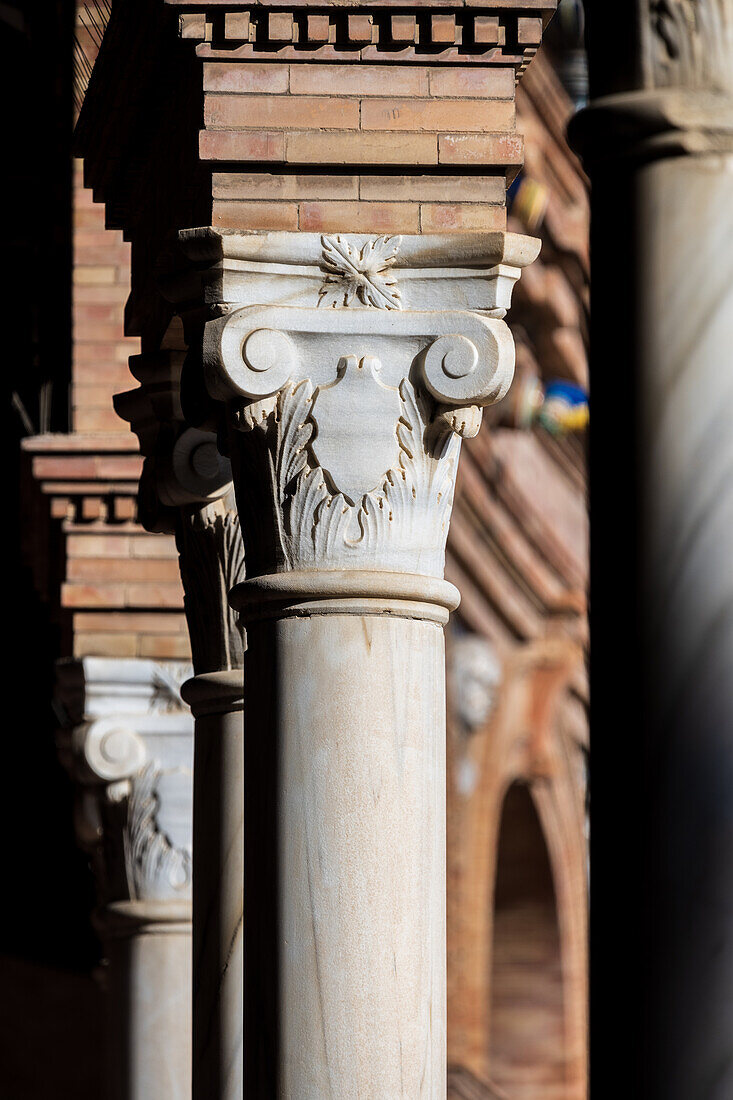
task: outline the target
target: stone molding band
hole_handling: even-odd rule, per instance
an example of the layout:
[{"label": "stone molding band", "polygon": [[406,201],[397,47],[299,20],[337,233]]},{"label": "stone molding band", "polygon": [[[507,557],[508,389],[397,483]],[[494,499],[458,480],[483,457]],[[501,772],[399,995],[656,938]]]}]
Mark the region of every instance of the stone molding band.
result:
[{"label": "stone molding band", "polygon": [[243,694],[243,676],[241,668],[197,675],[184,683],[181,688],[181,696],[190,707],[194,718],[243,710],[244,703]]},{"label": "stone molding band", "polygon": [[640,163],[681,155],[699,155],[733,153],[733,97],[726,94],[677,88],[622,92],[598,98],[571,120],[568,131],[571,144],[588,168],[618,161],[620,151],[630,161]]},{"label": "stone molding band", "polygon": [[177,933],[191,935],[191,900],[183,899],[167,901],[127,901],[112,903],[94,914],[93,922],[96,930],[103,939],[124,938],[145,934],[173,934]]},{"label": "stone molding band", "polygon": [[245,581],[235,587],[230,594],[230,601],[245,624],[265,619],[329,614],[384,615],[429,621],[445,626],[450,613],[460,604],[460,594],[455,586],[445,580],[416,574],[402,574],[369,570],[335,570],[330,571],[295,571],[269,575]]}]

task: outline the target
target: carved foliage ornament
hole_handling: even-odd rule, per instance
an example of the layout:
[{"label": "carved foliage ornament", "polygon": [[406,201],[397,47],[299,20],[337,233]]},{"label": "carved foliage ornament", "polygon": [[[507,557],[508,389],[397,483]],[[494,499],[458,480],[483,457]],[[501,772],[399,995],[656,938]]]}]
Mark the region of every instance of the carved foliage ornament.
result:
[{"label": "carved foliage ornament", "polygon": [[716,91],[733,92],[733,0],[649,0],[649,10],[651,37],[649,62],[653,84],[657,87],[678,87]]},{"label": "carved foliage ornament", "polygon": [[505,322],[466,312],[386,312],[382,310],[324,310],[289,307],[245,307],[208,324],[203,349],[211,393],[229,404],[234,433],[230,445],[250,575],[304,569],[373,569],[441,576],[461,438],[478,432],[482,407],[504,396],[513,375],[514,345]]},{"label": "carved foliage ornament", "polygon": [[402,310],[401,295],[395,279],[390,270],[396,259],[402,240],[400,236],[383,236],[366,242],[361,249],[343,236],[328,237],[324,235],[321,239],[322,249],[322,268],[327,274],[320,292],[319,305],[335,308],[351,306],[355,301],[364,306],[392,310]]},{"label": "carved foliage ornament", "polygon": [[[432,402],[407,379],[401,381],[394,419],[386,422],[394,437],[395,464],[381,473],[376,487],[360,495],[352,490],[352,500],[315,459],[314,440],[316,429],[314,410],[318,395],[309,379],[285,386],[267,411],[260,405],[246,421],[253,431],[265,432],[272,479],[277,492],[278,542],[286,570],[346,567],[393,569],[441,575],[452,502],[459,440],[444,424],[432,422]],[[375,368],[341,363],[342,378],[349,370]]]},{"label": "carved foliage ornament", "polygon": [[186,849],[176,848],[159,828],[157,822],[159,773],[154,763],[149,762],[131,782],[131,788],[127,803],[127,818],[123,833],[125,866],[130,899],[144,898],[149,899],[166,898],[184,893],[190,887],[192,870],[191,855]]}]

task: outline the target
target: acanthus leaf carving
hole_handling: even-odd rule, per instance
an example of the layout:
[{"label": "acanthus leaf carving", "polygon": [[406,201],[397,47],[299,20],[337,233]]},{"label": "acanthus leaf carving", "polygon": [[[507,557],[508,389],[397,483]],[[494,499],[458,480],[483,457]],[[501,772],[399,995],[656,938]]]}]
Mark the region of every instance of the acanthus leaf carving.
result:
[{"label": "acanthus leaf carving", "polygon": [[334,237],[325,236],[321,237],[322,251],[322,267],[327,274],[320,291],[319,305],[335,308],[349,307],[356,300],[366,307],[394,310],[402,310],[401,295],[395,279],[389,270],[396,260],[402,238],[398,236],[384,236],[368,240],[361,249],[343,236],[339,235]]},{"label": "acanthus leaf carving", "polygon": [[164,832],[160,830],[157,820],[158,803],[157,786],[160,773],[151,761],[132,779],[126,810],[127,816],[123,832],[124,860],[130,899],[144,898],[148,899],[165,898],[186,892],[191,884],[192,858],[188,850],[175,847]]},{"label": "acanthus leaf carving", "polygon": [[238,515],[231,492],[219,500],[188,512],[182,510],[177,535],[181,575],[184,588],[184,606],[188,623],[194,664],[196,673],[243,667],[243,640],[236,616],[228,604],[228,591],[244,578],[244,551]]},{"label": "acanthus leaf carving", "polygon": [[378,486],[352,502],[336,486],[330,487],[328,477],[315,458],[312,444],[315,428],[313,417],[314,388],[310,379],[286,386],[279,394],[277,405],[267,419],[255,418],[254,430],[265,433],[278,498],[276,505],[281,556],[285,569],[373,568],[441,575],[452,503],[460,438],[441,417],[434,417],[434,401],[404,377],[399,387],[399,404],[394,429],[396,437],[396,462],[383,473]]}]

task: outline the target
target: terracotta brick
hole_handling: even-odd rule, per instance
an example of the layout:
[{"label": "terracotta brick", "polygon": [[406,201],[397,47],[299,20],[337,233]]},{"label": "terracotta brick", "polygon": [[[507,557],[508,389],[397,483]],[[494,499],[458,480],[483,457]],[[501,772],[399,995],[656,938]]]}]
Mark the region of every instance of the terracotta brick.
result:
[{"label": "terracotta brick", "polygon": [[93,356],[87,360],[75,358],[73,375],[76,383],[94,383],[100,380],[100,376],[104,377],[105,383],[114,387],[116,392],[118,389],[130,389],[135,385],[135,381],[130,374],[126,363],[112,362],[106,362],[103,356]]},{"label": "terracotta brick", "polygon": [[392,15],[390,21],[391,38],[394,42],[405,43],[415,43],[417,39],[417,25],[415,15]]},{"label": "terracotta brick", "polygon": [[251,129],[316,129],[323,128],[346,129],[359,129],[359,106],[357,101],[330,97],[285,96],[281,97],[257,96],[217,96],[207,95],[205,101],[205,122],[207,126],[228,129],[242,128]]},{"label": "terracotta brick", "polygon": [[504,176],[442,175],[418,175],[396,174],[384,176],[361,175],[360,180],[360,198],[364,200],[393,200],[412,201],[504,203],[506,188]]},{"label": "terracotta brick", "polygon": [[276,200],[355,199],[359,197],[359,181],[357,176],[306,174],[276,174],[261,172],[257,173],[213,173],[212,182],[213,198],[218,199],[243,199]]},{"label": "terracotta brick", "polygon": [[430,68],[429,73],[430,93],[435,96],[474,97],[494,98],[513,100],[515,88],[514,70],[509,68],[474,66],[459,67]]},{"label": "terracotta brick", "polygon": [[291,14],[286,12],[270,12],[268,22],[268,37],[270,41],[277,42],[291,42],[293,39],[293,19]]},{"label": "terracotta brick", "polygon": [[504,230],[506,226],[506,209],[502,206],[483,204],[439,204],[422,204],[420,210],[422,232],[445,232],[467,230]]},{"label": "terracotta brick", "polygon": [[300,204],[300,230],[317,232],[324,231],[391,232],[414,233],[419,232],[419,209],[416,204],[404,203],[319,202],[305,202]]},{"label": "terracotta brick", "polygon": [[169,611],[151,612],[106,611],[84,611],[73,614],[73,627],[76,632],[88,632],[154,634],[187,634],[187,626],[185,617],[182,613]]},{"label": "terracotta brick", "polygon": [[518,42],[523,45],[538,45],[541,43],[543,30],[542,19],[538,17],[518,17],[517,24]]},{"label": "terracotta brick", "polygon": [[62,606],[71,608],[76,607],[125,607],[125,586],[121,584],[98,585],[66,583],[62,585],[61,598]]},{"label": "terracotta brick", "polygon": [[199,139],[199,148],[202,160],[279,162],[285,160],[285,134],[272,132],[214,131],[209,130],[200,132]]},{"label": "terracotta brick", "polygon": [[67,481],[76,480],[94,480],[97,475],[96,463],[94,456],[50,456],[36,456],[33,461],[33,469],[34,477],[39,480],[62,479]]},{"label": "terracotta brick", "polygon": [[113,519],[117,522],[128,520],[135,520],[137,517],[137,501],[136,497],[131,497],[117,496],[113,502]]},{"label": "terracotta brick", "polygon": [[150,584],[128,585],[126,592],[126,602],[129,607],[173,607],[180,608],[183,604],[183,590],[181,584],[162,584]]},{"label": "terracotta brick", "polygon": [[211,221],[214,226],[236,229],[298,230],[298,209],[296,204],[280,202],[238,201],[214,201]]},{"label": "terracotta brick", "polygon": [[309,42],[317,42],[328,43],[330,35],[330,20],[328,15],[322,15],[310,13],[307,16],[307,38]]},{"label": "terracotta brick", "polygon": [[102,246],[107,247],[113,245],[117,248],[124,248],[129,250],[129,246],[124,243],[120,232],[105,229],[103,221],[92,228],[80,227],[75,223],[73,237],[75,255],[89,247]]},{"label": "terracotta brick", "polygon": [[87,656],[106,657],[134,657],[138,655],[138,636],[130,633],[115,634],[95,633],[79,633],[74,635],[74,656],[78,658]]},{"label": "terracotta brick", "polygon": [[88,320],[82,324],[77,324],[74,329],[74,338],[77,343],[82,341],[96,343],[107,340],[112,341],[123,338],[122,318],[117,320],[105,322]]},{"label": "terracotta brick", "polygon": [[120,341],[109,341],[105,342],[76,342],[73,349],[73,363],[97,363],[97,374],[93,381],[99,382],[101,376],[107,378],[107,371],[113,363],[126,362],[135,349],[134,344]]},{"label": "terracotta brick", "polygon": [[110,456],[102,455],[95,458],[98,478],[111,481],[118,480],[138,480],[142,473],[142,457],[136,454],[128,455],[114,455]]},{"label": "terracotta brick", "polygon": [[130,536],[107,534],[105,535],[68,535],[66,542],[66,550],[68,558],[123,558],[129,556],[131,549],[131,541]]},{"label": "terracotta brick", "polygon": [[96,408],[80,408],[75,411],[74,420],[74,430],[83,432],[95,431],[129,432],[129,425],[118,417],[113,408],[108,409]]},{"label": "terracotta brick", "polygon": [[353,134],[321,133],[296,133],[287,136],[287,160],[293,163],[348,164],[437,164],[437,142],[435,136],[426,134],[394,133],[357,133]]},{"label": "terracotta brick", "polygon": [[523,137],[518,134],[492,134],[479,135],[465,134],[444,134],[439,137],[439,160],[441,164],[456,164],[460,163],[490,165],[520,165],[523,159]]},{"label": "terracotta brick", "polygon": [[84,496],[79,509],[82,520],[91,521],[106,518],[106,501],[103,501],[101,497],[88,496]]},{"label": "terracotta brick", "polygon": [[467,104],[463,100],[440,99],[428,100],[410,99],[406,100],[375,99],[362,101],[361,123],[363,130],[450,131],[473,131],[482,132],[514,129],[515,113],[513,103],[477,100]]},{"label": "terracotta brick", "polygon": [[132,557],[178,560],[178,552],[173,537],[168,535],[146,534],[130,538],[131,552]]},{"label": "terracotta brick", "polygon": [[433,14],[430,19],[431,25],[431,42],[443,44],[451,44],[455,42],[456,34],[456,22],[454,14]]},{"label": "terracotta brick", "polygon": [[199,40],[206,40],[208,33],[208,28],[205,13],[184,13],[179,16],[179,33],[181,38]]},{"label": "terracotta brick", "polygon": [[190,659],[191,649],[188,637],[177,635],[155,635],[150,637],[144,636],[140,637],[138,656],[159,659],[178,659],[183,660]]},{"label": "terracotta brick", "polygon": [[116,271],[114,267],[110,265],[104,266],[88,266],[76,264],[73,270],[73,283],[81,285],[86,285],[93,284],[97,285],[114,283],[116,280]]},{"label": "terracotta brick", "polygon": [[122,333],[123,310],[119,304],[96,304],[75,300],[72,313],[74,326],[82,326],[89,323],[117,323],[120,336]]},{"label": "terracotta brick", "polygon": [[[74,304],[93,303],[106,304],[123,307],[128,295],[128,289],[113,285],[79,285],[74,289],[73,296]],[[122,314],[122,308],[119,313]]]},{"label": "terracotta brick", "polygon": [[50,513],[52,518],[64,520],[68,518],[70,511],[73,507],[72,503],[68,498],[58,497],[53,497],[50,502]]},{"label": "terracotta brick", "polygon": [[74,581],[105,583],[116,581],[132,581],[142,583],[177,582],[180,577],[178,563],[174,561],[142,558],[131,559],[125,558],[119,559],[71,558],[67,564],[67,580]]},{"label": "terracotta brick", "polygon": [[427,69],[421,66],[367,65],[362,66],[304,64],[291,66],[290,91],[299,94],[347,95],[354,96],[424,96],[429,94]]},{"label": "terracotta brick", "polygon": [[250,36],[250,31],[251,25],[249,12],[225,12],[224,19],[224,34],[226,39],[248,41]]},{"label": "terracotta brick", "polygon": [[474,20],[473,30],[474,32],[474,41],[479,44],[498,45],[504,45],[506,38],[506,32],[497,16],[485,16],[477,15]]},{"label": "terracotta brick", "polygon": [[72,389],[72,408],[76,409],[85,408],[108,408],[112,406],[113,395],[116,388],[110,385],[102,386],[88,386],[74,385]]},{"label": "terracotta brick", "polygon": [[86,206],[80,207],[75,198],[72,214],[72,222],[75,232],[81,228],[97,228],[104,229],[105,223],[104,207],[100,203],[90,207]]},{"label": "terracotta brick", "polygon": [[104,245],[86,246],[81,250],[80,261],[85,265],[111,265],[129,262],[129,250],[127,246],[117,245],[113,243]]},{"label": "terracotta brick", "polygon": [[267,93],[272,94],[286,93],[288,89],[288,66],[275,64],[208,62],[204,64],[203,88],[207,92]]},{"label": "terracotta brick", "polygon": [[351,43],[370,43],[372,39],[373,20],[372,16],[364,14],[349,14],[347,17],[347,30],[348,38]]}]

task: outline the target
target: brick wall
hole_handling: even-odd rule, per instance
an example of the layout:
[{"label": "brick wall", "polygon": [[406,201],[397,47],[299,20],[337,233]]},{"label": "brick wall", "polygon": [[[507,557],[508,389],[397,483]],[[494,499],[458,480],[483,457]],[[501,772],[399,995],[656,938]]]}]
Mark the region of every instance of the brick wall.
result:
[{"label": "brick wall", "polygon": [[73,335],[71,421],[74,432],[129,432],[129,427],[116,415],[112,406],[112,395],[129,385],[128,356],[139,351],[139,340],[124,337],[124,305],[129,292],[130,270],[130,246],[124,242],[121,232],[106,229],[103,205],[93,202],[92,193],[83,187],[83,164],[78,159],[74,165],[73,198]]},{"label": "brick wall", "polygon": [[[514,71],[508,67],[453,68],[423,65],[275,64],[210,61],[204,65],[204,129],[200,136],[200,155],[213,166],[213,225],[239,229],[274,229],[316,231],[425,232],[505,229],[505,179],[522,161],[523,141],[515,132]],[[247,161],[253,168],[247,171],[216,170],[216,162]]]}]

